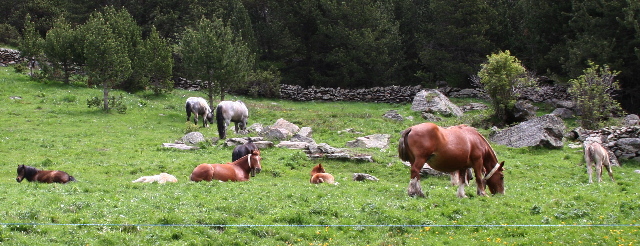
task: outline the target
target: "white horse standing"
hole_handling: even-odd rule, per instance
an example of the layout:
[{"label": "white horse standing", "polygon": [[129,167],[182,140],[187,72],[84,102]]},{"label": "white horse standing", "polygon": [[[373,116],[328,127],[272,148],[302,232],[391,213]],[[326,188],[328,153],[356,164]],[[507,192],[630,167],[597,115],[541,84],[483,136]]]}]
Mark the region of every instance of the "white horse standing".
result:
[{"label": "white horse standing", "polygon": [[586,164],[589,177],[589,183],[593,183],[592,178],[592,165],[595,165],[598,182],[602,182],[602,166],[604,165],[607,169],[609,175],[612,181],[615,182],[612,172],[609,155],[606,149],[602,145],[597,142],[590,142],[592,143],[585,142],[584,149],[585,147],[584,157]]},{"label": "white horse standing", "polygon": [[235,130],[236,134],[239,130],[245,130],[246,128],[247,120],[249,116],[248,110],[245,104],[241,101],[221,101],[216,108],[216,117],[218,130],[220,139],[226,139],[226,130],[231,121],[235,123]]},{"label": "white horse standing", "polygon": [[204,98],[198,97],[189,97],[186,101],[185,107],[187,116],[187,121],[189,121],[192,113],[194,114],[194,124],[198,125],[198,117],[201,115],[203,118],[203,128],[208,126],[207,122],[212,125],[213,121],[213,112]]}]

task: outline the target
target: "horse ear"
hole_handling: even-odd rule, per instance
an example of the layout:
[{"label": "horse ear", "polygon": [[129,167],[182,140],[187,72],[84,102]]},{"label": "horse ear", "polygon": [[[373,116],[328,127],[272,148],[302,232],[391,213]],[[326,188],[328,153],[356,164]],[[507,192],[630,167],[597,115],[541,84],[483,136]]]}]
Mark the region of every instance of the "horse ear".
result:
[{"label": "horse ear", "polygon": [[499,164],[501,165],[501,169],[504,170],[504,163],[506,162],[503,161]]}]

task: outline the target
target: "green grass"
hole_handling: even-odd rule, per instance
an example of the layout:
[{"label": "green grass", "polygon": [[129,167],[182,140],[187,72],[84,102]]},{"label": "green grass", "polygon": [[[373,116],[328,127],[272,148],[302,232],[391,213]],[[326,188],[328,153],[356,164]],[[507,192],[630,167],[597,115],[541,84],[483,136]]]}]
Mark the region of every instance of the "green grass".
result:
[{"label": "green grass", "polygon": [[[183,105],[188,96],[204,96],[198,92],[177,90],[168,95],[156,96],[149,93],[131,94],[122,93],[128,109],[126,114],[110,113],[87,107],[86,100],[103,94],[100,90],[76,85],[69,86],[56,82],[36,82],[7,68],[0,68],[0,166],[0,186],[4,191],[0,196],[0,243],[11,245],[337,245],[510,245],[566,244],[629,245],[638,243],[638,227],[606,226],[568,226],[573,225],[640,224],[640,207],[638,200],[640,175],[632,171],[640,168],[635,161],[613,169],[616,181],[588,184],[580,149],[510,148],[493,144],[500,159],[506,162],[505,180],[506,194],[502,196],[475,197],[475,185],[466,188],[468,199],[458,199],[447,177],[429,177],[421,182],[427,198],[411,198],[406,195],[410,172],[397,157],[396,148],[400,130],[422,122],[418,112],[411,112],[409,104],[386,104],[339,102],[297,102],[237,97],[247,103],[251,114],[249,124],[258,123],[269,126],[281,117],[300,126],[312,127],[314,140],[342,149],[346,142],[367,134],[384,133],[392,135],[389,149],[357,150],[374,156],[374,163],[327,160],[309,160],[301,151],[275,148],[263,150],[262,172],[248,182],[230,183],[211,182],[195,183],[188,181],[189,173],[200,163],[227,163],[230,159],[232,148],[216,144],[196,151],[182,151],[162,148],[160,144],[181,138],[187,126]],[[16,168],[19,164],[66,171],[79,181],[64,185],[15,182]],[[309,170],[320,162],[341,183],[337,186],[309,184]],[[174,184],[143,184],[130,182],[141,176],[161,173],[170,172],[180,180]],[[415,120],[399,122],[383,119],[382,115],[392,108],[404,116],[413,116]],[[378,177],[380,182],[353,182],[350,176],[355,172],[365,172]],[[484,112],[475,112],[460,119],[446,118],[442,126],[463,123]],[[199,130],[208,138],[218,137],[214,126]],[[350,127],[365,134],[337,133]],[[363,225],[425,225],[413,227]],[[462,104],[470,101],[465,99],[453,101]],[[301,227],[292,225],[333,225]],[[190,225],[186,226],[151,226],[147,225]],[[229,137],[239,137],[229,130]],[[508,225],[544,225],[540,226],[512,226]],[[469,225],[499,225],[493,227]]]}]

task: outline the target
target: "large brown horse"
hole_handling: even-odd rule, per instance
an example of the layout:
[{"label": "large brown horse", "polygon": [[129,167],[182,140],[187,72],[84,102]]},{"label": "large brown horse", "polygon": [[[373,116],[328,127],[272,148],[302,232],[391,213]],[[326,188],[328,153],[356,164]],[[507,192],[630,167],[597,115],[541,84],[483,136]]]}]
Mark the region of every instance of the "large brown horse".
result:
[{"label": "large brown horse", "polygon": [[504,162],[499,164],[495,153],[485,138],[472,127],[462,125],[443,128],[431,123],[423,123],[411,127],[403,131],[399,140],[398,153],[401,160],[411,162],[411,178],[408,190],[408,195],[425,197],[420,185],[420,171],[426,162],[435,170],[452,173],[457,172],[457,176],[460,180],[456,183],[459,185],[457,193],[458,197],[465,197],[464,188],[468,181],[466,173],[468,168],[473,168],[477,185],[477,195],[486,196],[485,188],[487,184],[492,194],[504,194],[503,171]]},{"label": "large brown horse", "polygon": [[205,180],[206,181],[216,180],[225,181],[248,181],[250,177],[254,177],[256,173],[260,173],[261,169],[261,165],[260,162],[261,158],[259,150],[253,150],[251,153],[231,163],[223,164],[208,164],[204,163],[199,165],[195,168],[190,176],[190,180],[197,182]]},{"label": "large brown horse", "polygon": [[17,176],[16,181],[20,183],[23,179],[27,179],[30,182],[34,182],[52,183],[56,182],[57,183],[62,183],[64,184],[71,181],[75,181],[74,177],[67,174],[66,172],[60,171],[40,170],[34,167],[22,165],[18,165],[17,172]]},{"label": "large brown horse", "polygon": [[324,183],[333,184],[337,184],[334,178],[331,174],[327,173],[322,165],[323,164],[319,164],[314,167],[313,167],[311,172],[310,173],[311,177],[310,179],[310,183],[315,184]]}]

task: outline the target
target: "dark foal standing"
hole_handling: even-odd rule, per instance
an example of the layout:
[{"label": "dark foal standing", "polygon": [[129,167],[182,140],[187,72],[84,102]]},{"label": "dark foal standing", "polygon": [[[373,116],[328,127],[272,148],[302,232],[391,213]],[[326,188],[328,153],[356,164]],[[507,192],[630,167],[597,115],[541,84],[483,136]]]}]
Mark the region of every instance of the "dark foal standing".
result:
[{"label": "dark foal standing", "polygon": [[34,167],[22,165],[18,165],[17,172],[18,175],[16,179],[17,182],[21,182],[23,179],[27,179],[30,182],[56,183],[62,183],[64,184],[71,181],[76,181],[74,177],[66,173],[67,172],[60,171],[40,170]]}]

